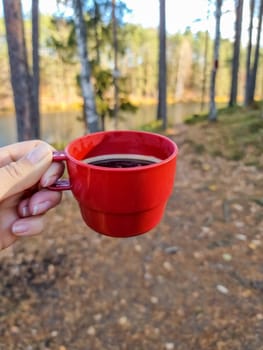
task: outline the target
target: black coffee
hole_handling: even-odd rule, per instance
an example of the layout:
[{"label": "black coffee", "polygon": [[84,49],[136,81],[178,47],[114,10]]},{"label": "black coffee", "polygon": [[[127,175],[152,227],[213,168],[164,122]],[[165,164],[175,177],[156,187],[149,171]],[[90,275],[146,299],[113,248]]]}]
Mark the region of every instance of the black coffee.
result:
[{"label": "black coffee", "polygon": [[155,162],[137,159],[109,159],[105,160],[101,160],[89,163],[91,164],[104,167],[113,168],[126,168],[142,166],[153,164]]},{"label": "black coffee", "polygon": [[101,156],[90,158],[83,160],[87,163],[98,166],[110,168],[130,168],[144,166],[149,165],[160,162],[160,159],[153,157],[149,156],[131,155],[104,155],[106,156]]}]

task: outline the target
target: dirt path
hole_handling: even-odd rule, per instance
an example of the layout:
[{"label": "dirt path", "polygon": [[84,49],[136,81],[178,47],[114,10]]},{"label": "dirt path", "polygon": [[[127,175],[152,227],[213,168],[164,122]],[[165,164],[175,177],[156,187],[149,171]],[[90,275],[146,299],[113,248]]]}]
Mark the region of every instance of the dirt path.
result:
[{"label": "dirt path", "polygon": [[41,237],[17,243],[15,247],[0,254],[0,350],[7,350],[149,350],[263,350],[263,209],[257,200],[263,197],[263,174],[253,167],[247,167],[240,163],[193,153],[190,143],[186,143],[187,128],[174,137],[180,147],[177,178],[173,195],[168,205],[165,216],[159,226],[146,235],[125,240],[108,238],[91,231],[83,224],[75,202],[69,194],[65,195],[62,205],[49,214],[49,227]]}]

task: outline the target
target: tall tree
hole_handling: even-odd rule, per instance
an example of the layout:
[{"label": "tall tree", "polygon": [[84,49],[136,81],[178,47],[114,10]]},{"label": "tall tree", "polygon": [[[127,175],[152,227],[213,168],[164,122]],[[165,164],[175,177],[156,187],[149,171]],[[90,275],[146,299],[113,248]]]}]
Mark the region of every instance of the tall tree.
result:
[{"label": "tall tree", "polygon": [[28,66],[23,22],[21,2],[17,0],[3,0],[6,31],[11,75],[11,80],[14,98],[15,110],[16,110],[17,132],[18,141],[33,139],[32,122],[32,96],[30,88],[31,84],[31,79]]},{"label": "tall tree", "polygon": [[250,71],[250,86],[248,99],[248,103],[251,104],[254,102],[255,89],[256,85],[256,81],[258,65],[259,57],[259,52],[261,36],[262,25],[263,7],[263,0],[260,0],[258,16],[258,24],[257,33],[256,46],[254,55],[254,59],[253,66]]},{"label": "tall tree", "polygon": [[76,32],[78,49],[81,65],[81,72],[80,76],[82,93],[84,102],[84,116],[86,123],[86,127],[91,133],[99,130],[98,122],[98,115],[97,115],[93,88],[91,80],[91,72],[88,55],[87,45],[87,41],[86,28],[83,16],[83,9],[81,0],[73,0],[74,16],[74,20]]},{"label": "tall tree", "polygon": [[[205,100],[206,91],[207,75],[208,55],[208,44],[209,34],[208,27],[205,32],[204,47],[204,60],[202,76],[202,80],[201,99],[201,112],[204,110]],[[210,13],[210,8],[209,10],[210,5],[210,1],[208,0],[207,5],[207,13],[206,20],[207,24],[208,24]]]},{"label": "tall tree", "polygon": [[236,105],[237,101],[238,83],[238,78],[240,55],[240,48],[241,36],[242,26],[243,4],[243,0],[236,0],[235,3],[236,10],[235,29],[235,36],[233,53],[232,66],[232,73],[231,86],[229,104],[230,107]]},{"label": "tall tree", "polygon": [[118,60],[118,46],[117,31],[116,10],[116,4],[115,0],[112,0],[112,16],[113,36],[113,41],[114,61],[113,75],[114,95],[114,106],[113,115],[115,122],[115,127],[117,130],[118,124],[118,120],[119,96],[118,77],[119,79]]},{"label": "tall tree", "polygon": [[245,96],[244,103],[246,107],[249,103],[249,96],[251,81],[251,73],[250,69],[251,65],[251,60],[252,44],[253,24],[254,13],[255,7],[255,0],[250,0],[250,20],[248,32],[249,36],[248,41],[247,51],[246,62],[246,72],[245,91]]},{"label": "tall tree", "polygon": [[159,0],[160,9],[159,14],[160,14],[159,21],[159,57],[158,80],[158,100],[157,119],[162,121],[162,126],[165,130],[167,126],[167,104],[166,97],[167,99],[166,72],[167,68],[166,63],[166,17],[165,8],[166,0]]},{"label": "tall tree", "polygon": [[98,34],[99,29],[98,28],[98,24],[101,19],[100,10],[99,4],[98,4],[97,0],[94,0],[94,26],[93,24],[95,40],[96,60],[96,63],[99,64],[101,63],[100,52],[100,48],[99,50],[100,45],[99,32]]},{"label": "tall tree", "polygon": [[219,60],[220,36],[221,38],[220,30],[220,26],[222,11],[222,6],[223,0],[216,0],[216,6],[215,17],[216,21],[215,30],[214,49],[213,60],[213,66],[211,74],[210,96],[210,101],[209,120],[212,121],[216,121],[217,119],[217,112],[215,100],[216,78]]},{"label": "tall tree", "polygon": [[33,65],[32,69],[33,73],[32,80],[32,121],[33,133],[35,138],[40,138],[40,124],[39,101],[39,0],[32,0],[32,65]]}]

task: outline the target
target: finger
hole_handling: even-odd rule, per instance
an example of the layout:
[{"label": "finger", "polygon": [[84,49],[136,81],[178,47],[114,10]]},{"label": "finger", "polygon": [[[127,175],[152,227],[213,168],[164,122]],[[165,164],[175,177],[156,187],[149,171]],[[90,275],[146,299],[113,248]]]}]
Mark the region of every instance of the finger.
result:
[{"label": "finger", "polygon": [[0,167],[4,166],[12,162],[14,162],[21,158],[26,154],[28,153],[34,148],[43,142],[40,140],[30,140],[32,141],[27,141],[16,143],[3,147],[0,148]]},{"label": "finger", "polygon": [[40,183],[42,187],[46,187],[51,185],[55,183],[55,181],[61,177],[64,171],[64,164],[62,163],[55,162],[53,163],[52,163],[46,172],[45,172],[40,181]]},{"label": "finger", "polygon": [[43,189],[44,190],[39,191],[32,195],[32,197],[23,200],[19,203],[18,210],[18,214],[22,217],[27,217],[32,215],[36,215],[43,214],[56,206],[60,203],[62,196],[63,195],[59,192],[51,191]]},{"label": "finger", "polygon": [[0,252],[3,248],[4,249],[8,247],[14,243],[18,238],[18,237],[13,234],[14,233],[8,231],[2,238],[1,236],[0,245]]},{"label": "finger", "polygon": [[52,150],[50,146],[44,142],[40,142],[35,148],[21,158],[14,162],[14,161],[0,168],[0,176],[1,180],[0,185],[0,201],[10,196],[21,192],[31,187],[36,184],[40,180],[42,176],[49,167],[52,161]]},{"label": "finger", "polygon": [[17,219],[17,216],[15,212],[10,213],[10,209],[8,207],[4,208],[1,204],[0,217],[0,251],[5,248],[11,245],[17,238],[17,237],[13,235],[10,229],[13,224]]},{"label": "finger", "polygon": [[27,199],[24,199],[19,203],[17,211],[18,211],[18,215],[21,217],[24,217],[31,216],[29,209],[29,202],[30,198],[25,198]]},{"label": "finger", "polygon": [[44,224],[45,219],[44,215],[40,215],[31,217],[33,216],[27,218],[23,218],[16,221],[12,226],[12,232],[16,237],[25,236],[31,236],[39,234],[43,231],[45,225]]}]

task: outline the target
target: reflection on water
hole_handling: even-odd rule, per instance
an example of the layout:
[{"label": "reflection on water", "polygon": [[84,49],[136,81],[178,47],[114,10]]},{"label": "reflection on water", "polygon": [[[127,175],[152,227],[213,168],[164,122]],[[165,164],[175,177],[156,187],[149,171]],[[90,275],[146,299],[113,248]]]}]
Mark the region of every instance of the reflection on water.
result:
[{"label": "reflection on water", "polygon": [[[75,138],[84,135],[84,123],[79,120],[80,113],[76,112],[59,112],[57,113],[51,113],[43,114],[41,121],[42,139],[50,143],[65,144]],[[151,122],[156,119],[156,106],[143,106],[134,114],[126,114],[122,113],[119,119],[118,128],[121,129],[137,129],[143,125]],[[167,106],[167,113],[169,124],[174,125],[182,122],[188,115],[200,113],[200,104],[194,103],[178,103],[178,104]],[[14,116],[7,115],[5,116],[0,116],[0,147],[16,141],[16,124]],[[106,130],[114,129],[114,122],[107,117],[106,124]]]},{"label": "reflection on water", "polygon": [[41,122],[41,127],[42,139],[50,143],[54,143],[65,144],[75,138],[83,135],[85,130],[84,122],[80,120],[80,112],[59,112],[55,113],[43,114]]}]

